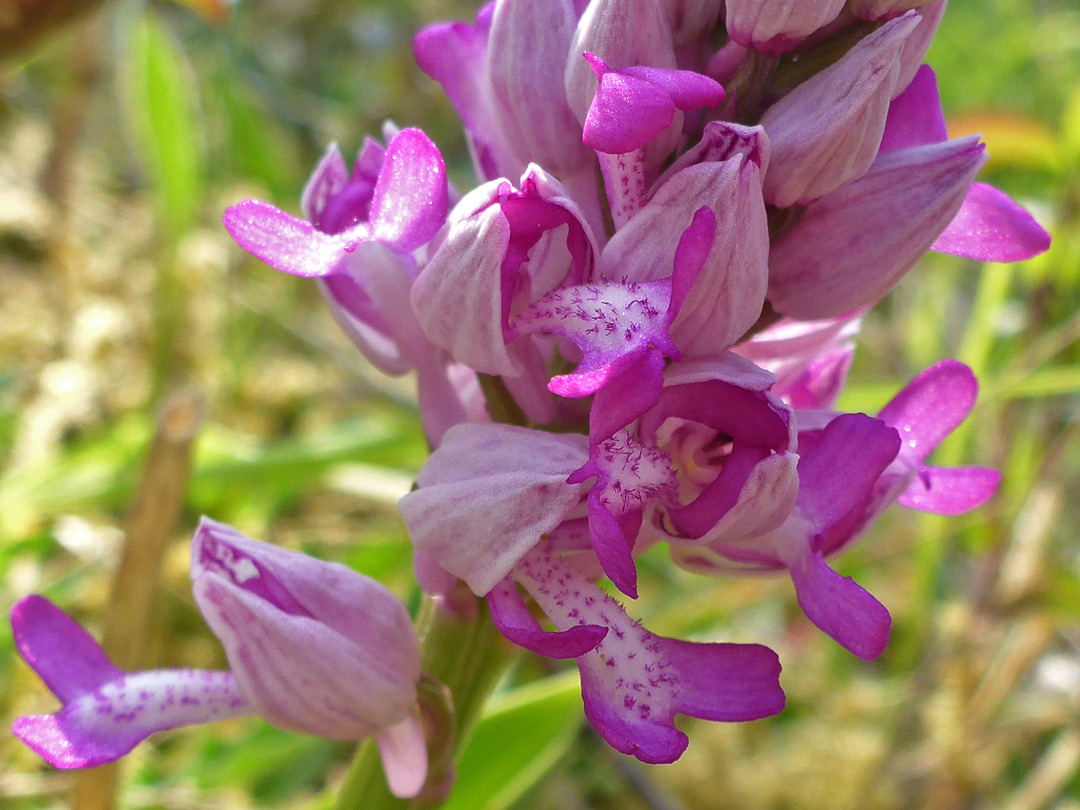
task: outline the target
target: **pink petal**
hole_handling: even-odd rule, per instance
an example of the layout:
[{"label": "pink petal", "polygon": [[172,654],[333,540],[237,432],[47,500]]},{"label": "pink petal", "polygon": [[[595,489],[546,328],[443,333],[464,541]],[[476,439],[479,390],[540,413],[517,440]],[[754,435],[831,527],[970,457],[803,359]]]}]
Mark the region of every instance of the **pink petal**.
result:
[{"label": "pink petal", "polygon": [[399,253],[410,253],[430,240],[445,221],[448,204],[448,195],[445,167],[441,154],[433,142],[420,129],[410,128],[402,130],[389,144],[371,201],[369,218],[374,237]]},{"label": "pink petal", "polygon": [[579,625],[563,631],[546,632],[528,610],[514,582],[509,578],[497,584],[488,594],[486,598],[491,610],[492,620],[502,635],[512,642],[534,653],[555,659],[576,658],[594,649],[603,639],[609,629],[596,625]]},{"label": "pink petal", "polygon": [[891,626],[891,618],[887,609],[870,594],[849,578],[843,577],[830,569],[818,553],[810,553],[790,568],[799,604],[812,622],[853,654],[865,660],[873,660],[883,652],[888,643]]},{"label": "pink petal", "polygon": [[861,414],[844,414],[831,421],[808,453],[800,447],[801,456],[798,467],[800,486],[798,502],[803,512],[820,532],[844,517],[862,502],[900,450],[900,440],[897,430],[880,420]]},{"label": "pink petal", "polygon": [[375,737],[389,788],[393,795],[405,799],[417,796],[423,788],[427,778],[428,764],[427,748],[423,728],[419,718],[411,713],[399,723],[379,731]]},{"label": "pink petal", "polygon": [[657,350],[650,350],[639,360],[631,364],[621,373],[610,379],[597,393],[590,408],[589,427],[590,444],[594,445],[609,438],[622,428],[626,427],[657,404],[662,391],[665,362],[663,355]]},{"label": "pink petal", "polygon": [[303,191],[301,199],[301,210],[309,221],[317,221],[331,199],[342,191],[349,182],[348,168],[336,144],[332,143],[328,148],[312,173]]},{"label": "pink petal", "polygon": [[974,406],[978,392],[978,383],[972,371],[965,364],[953,359],[945,359],[921,372],[879,412],[878,417],[897,430],[902,440],[901,457],[914,466],[924,460],[938,444],[964,421]]},{"label": "pink petal", "polygon": [[1015,203],[1003,192],[987,184],[973,183],[970,187],[961,208],[949,225],[931,247],[935,251],[986,262],[1012,262],[1025,260],[1046,252],[1051,245],[1051,237],[1026,210]]},{"label": "pink petal", "polygon": [[512,324],[512,335],[538,332],[557,335],[573,341],[583,353],[583,360],[574,373],[553,378],[549,386],[550,391],[562,396],[578,397],[593,394],[643,356],[651,346],[670,356],[679,354],[667,334],[671,281],[663,280],[644,284],[618,283],[583,285],[553,290],[523,312]]},{"label": "pink petal", "polygon": [[900,495],[898,502],[901,506],[935,514],[958,515],[979,507],[995,495],[1002,476],[997,470],[976,467],[945,468],[941,467],[922,467],[904,492]]},{"label": "pink petal", "polygon": [[65,769],[91,767],[117,760],[154,732],[246,714],[251,710],[230,673],[192,670],[159,670],[126,674],[114,667],[96,642],[66,614],[41,596],[28,596],[12,608],[12,625],[17,649],[64,704],[56,714],[17,717],[11,732],[54,767]]},{"label": "pink petal", "polygon": [[642,444],[635,432],[620,430],[607,439],[590,441],[590,462],[569,476],[569,483],[577,483],[595,475],[597,479],[588,497],[589,527],[592,546],[604,571],[618,588],[632,598],[636,598],[636,570],[632,557],[634,542],[640,528],[642,512],[650,503],[671,501],[675,493],[676,480],[667,454],[653,447]]},{"label": "pink petal", "polygon": [[945,142],[948,138],[944,117],[941,107],[935,72],[927,65],[923,65],[905,90],[893,100],[890,106],[878,154],[883,154],[903,149]]},{"label": "pink petal", "polygon": [[228,208],[223,217],[224,226],[240,247],[276,269],[294,275],[306,277],[322,277],[339,271],[341,262],[363,241],[370,238],[370,230],[365,222],[337,235],[330,235],[320,232],[309,222],[292,216],[265,202],[249,199]]},{"label": "pink petal", "polygon": [[17,650],[55,695],[65,702],[86,693],[95,691],[105,684],[122,676],[122,672],[113,665],[97,642],[61,609],[45,598],[37,595],[30,595],[18,601],[11,609],[11,624]]}]

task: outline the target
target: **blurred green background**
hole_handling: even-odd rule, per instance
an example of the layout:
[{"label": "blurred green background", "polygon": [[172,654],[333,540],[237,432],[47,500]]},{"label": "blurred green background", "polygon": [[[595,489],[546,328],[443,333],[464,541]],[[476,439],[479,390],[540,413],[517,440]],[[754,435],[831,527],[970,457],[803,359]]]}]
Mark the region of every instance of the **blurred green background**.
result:
[{"label": "blurred green background", "polygon": [[[262,539],[347,563],[386,582],[415,607],[407,538],[393,506],[426,454],[408,380],[385,380],[369,370],[332,323],[313,285],[271,271],[235,249],[218,222],[223,207],[245,196],[261,196],[295,212],[307,172],[330,140],[350,154],[387,119],[424,128],[441,144],[458,185],[468,188],[470,173],[456,117],[436,86],[413,66],[409,44],[414,29],[434,20],[471,16],[476,5],[456,0],[245,0],[230,8],[209,0],[180,3],[116,0],[12,57],[0,76],[0,604],[42,591],[101,635],[123,540],[147,508],[133,502],[160,409],[182,390],[206,403],[178,521],[167,533],[145,664],[220,667],[223,655],[194,608],[187,579],[187,542],[198,515],[208,513]],[[952,0],[931,55],[954,134],[983,131],[992,156],[983,177],[1021,199],[1055,235],[1050,254],[1019,266],[989,266],[933,255],[867,318],[845,407],[874,412],[916,371],[947,354],[971,364],[983,382],[981,401],[970,422],[937,452],[936,463],[994,465],[1006,473],[1000,496],[975,514],[945,521],[894,509],[840,564],[894,611],[894,642],[880,661],[860,663],[807,624],[786,581],[706,580],[675,571],[657,551],[642,558],[643,596],[631,609],[657,633],[768,643],[780,652],[790,707],[777,718],[739,726],[686,723],[693,743],[679,764],[649,769],[611,753],[581,723],[576,681],[527,659],[515,670],[469,745],[451,806],[464,810],[617,808],[875,810],[914,808],[1080,809],[1080,424],[1080,10],[1074,0]],[[255,719],[155,736],[124,761],[117,803],[124,808],[319,808],[342,773],[352,747],[279,732]],[[0,806],[68,807],[73,775],[53,772],[6,735],[0,739]],[[56,703],[15,654],[7,625],[0,629],[0,713],[5,724],[17,714],[50,711]]]}]

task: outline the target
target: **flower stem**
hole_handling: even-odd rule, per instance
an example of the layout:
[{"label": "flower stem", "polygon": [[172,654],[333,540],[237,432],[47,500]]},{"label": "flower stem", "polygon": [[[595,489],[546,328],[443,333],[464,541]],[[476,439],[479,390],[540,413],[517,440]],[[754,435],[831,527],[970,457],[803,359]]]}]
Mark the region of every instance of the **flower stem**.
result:
[{"label": "flower stem", "polygon": [[[500,637],[492,622],[485,601],[476,599],[476,610],[468,612],[446,610],[436,598],[426,597],[418,618],[418,632],[422,639],[421,653],[424,672],[448,686],[453,697],[457,732],[454,750],[459,753],[475,725],[485,701],[514,657],[514,649]],[[335,810],[394,810],[410,807],[437,808],[447,796],[453,773],[430,773],[427,787],[421,798],[409,801],[394,797],[387,787],[376,746],[369,738],[360,744],[336,799]],[[432,755],[433,765],[441,758]]]}]

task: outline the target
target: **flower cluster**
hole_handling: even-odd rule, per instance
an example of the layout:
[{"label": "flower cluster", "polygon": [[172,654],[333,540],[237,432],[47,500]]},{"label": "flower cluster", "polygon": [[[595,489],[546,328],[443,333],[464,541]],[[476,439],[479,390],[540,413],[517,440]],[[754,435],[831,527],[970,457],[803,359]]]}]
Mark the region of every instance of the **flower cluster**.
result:
[{"label": "flower cluster", "polygon": [[[892,504],[944,515],[976,508],[994,493],[999,475],[990,469],[929,467],[926,457],[970,413],[978,390],[972,372],[958,361],[944,360],[921,373],[875,416],[836,411],[863,313],[886,295],[929,249],[982,261],[1021,261],[1047,249],[1049,236],[1003,192],[974,181],[987,156],[977,137],[948,139],[932,70],[921,63],[945,8],[945,0],[494,0],[474,20],[433,25],[415,37],[420,68],[442,85],[461,118],[480,185],[463,195],[449,185],[441,153],[422,131],[386,125],[382,143],[368,138],[352,168],[331,146],[303,192],[302,219],[254,199],[228,209],[224,224],[240,246],[282,272],[316,279],[336,319],[364,356],[388,375],[415,371],[423,424],[433,452],[400,508],[414,544],[417,579],[430,594],[446,594],[461,581],[486,602],[505,638],[535,653],[577,662],[587,718],[614,748],[648,762],[673,762],[688,745],[675,714],[730,722],[765,717],[783,709],[779,658],[763,645],[691,642],[655,636],[595,582],[605,576],[627,598],[637,597],[636,554],[664,542],[677,566],[711,576],[787,572],[806,617],[853,654],[872,660],[887,646],[891,616],[871,594],[827,565]],[[410,717],[416,651],[400,651],[393,701],[348,680],[362,667],[307,673],[349,722],[340,732],[289,713],[252,656],[292,644],[287,623],[247,617],[251,600],[265,600],[291,621],[330,622],[301,597],[311,563],[274,570],[242,552],[200,588],[200,605],[229,650],[234,672],[219,687],[230,711],[249,706],[273,722],[338,738],[391,733]],[[63,740],[80,740],[85,709],[117,677],[102,663],[92,683],[61,691]],[[413,636],[400,620],[387,625],[378,677],[391,677],[390,650]],[[178,723],[165,711],[138,733]],[[116,739],[109,755],[134,743],[135,735]]]}]

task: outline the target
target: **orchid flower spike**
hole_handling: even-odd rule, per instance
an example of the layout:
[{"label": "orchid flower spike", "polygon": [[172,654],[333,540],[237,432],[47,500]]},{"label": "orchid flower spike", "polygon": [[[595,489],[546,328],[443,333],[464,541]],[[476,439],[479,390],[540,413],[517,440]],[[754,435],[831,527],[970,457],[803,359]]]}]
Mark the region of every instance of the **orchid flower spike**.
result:
[{"label": "orchid flower spike", "polygon": [[18,717],[12,732],[49,763],[62,769],[91,767],[116,760],[154,732],[254,713],[281,728],[348,742],[373,735],[381,752],[389,786],[397,796],[414,797],[424,785],[427,771],[426,745],[416,706],[420,664],[418,644],[406,608],[384,586],[339,564],[326,562],[248,539],[231,527],[203,518],[193,538],[191,570],[196,601],[208,624],[224,645],[230,671],[177,669],[124,672],[114,666],[91,636],[61,610],[42,596],[27,596],[12,607],[11,618],[17,649],[63,704],[55,714]]}]

